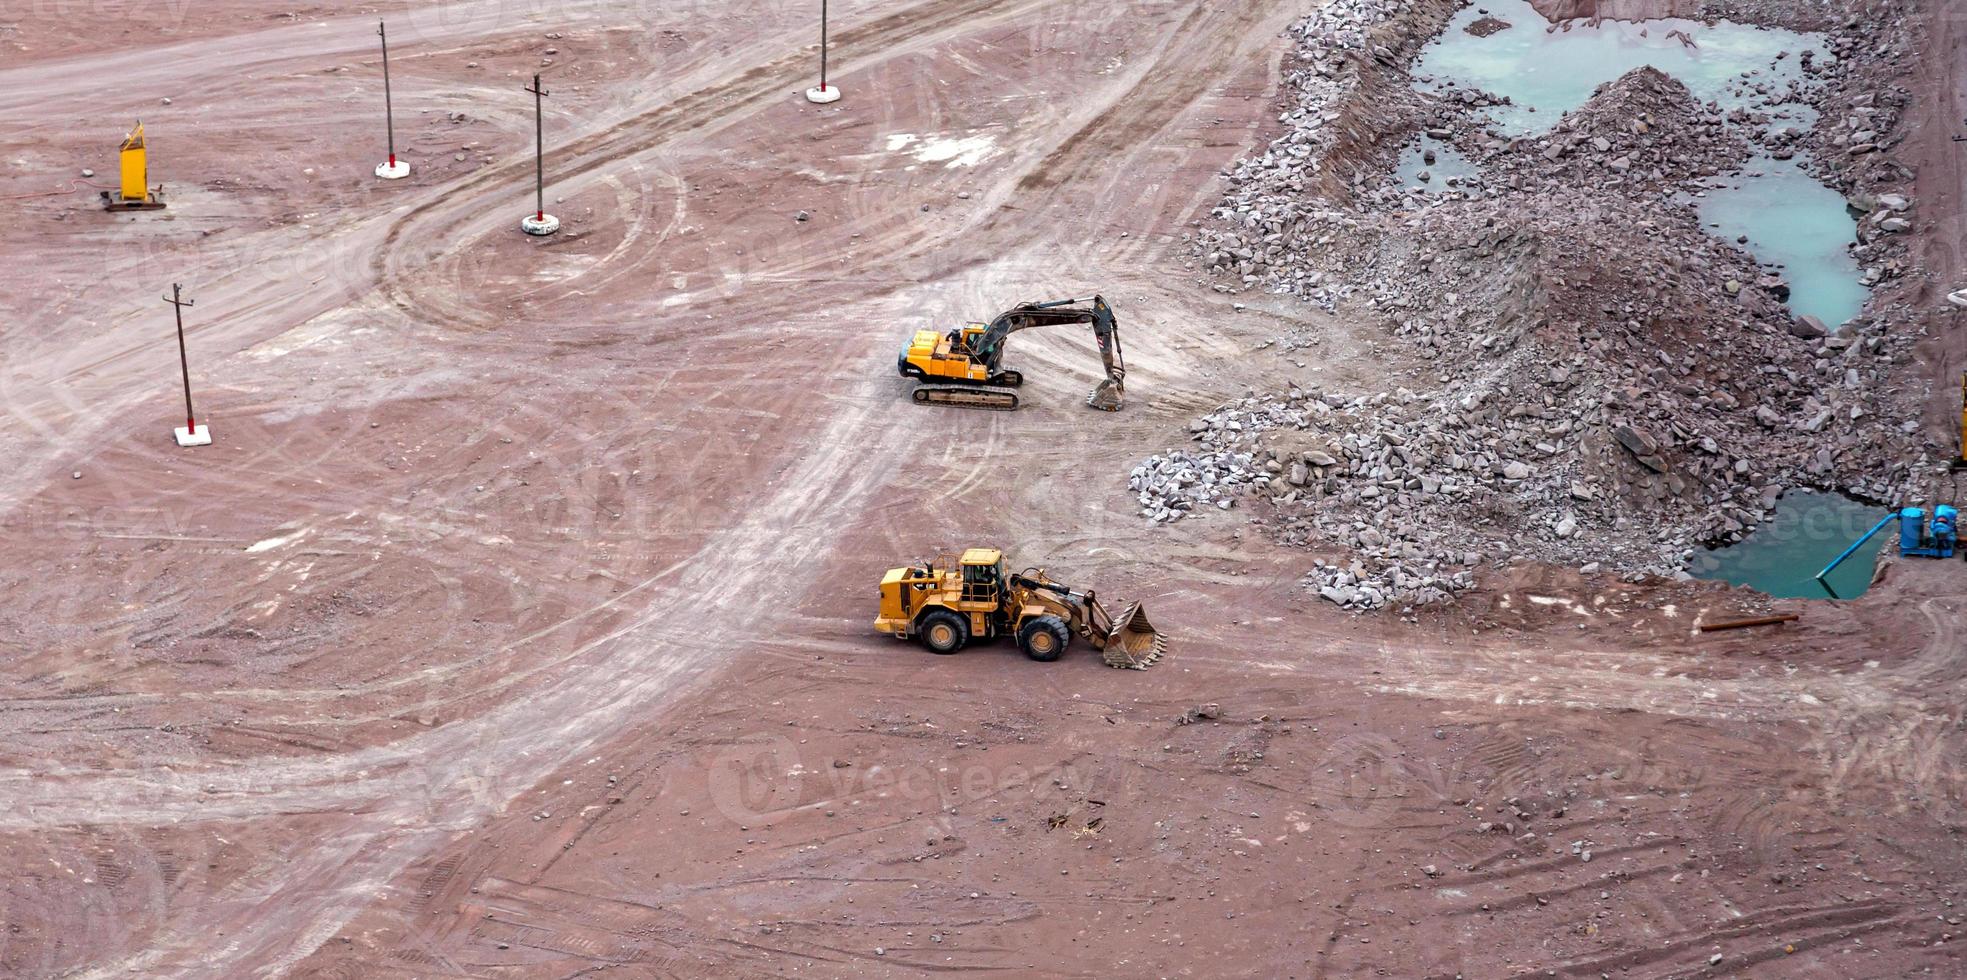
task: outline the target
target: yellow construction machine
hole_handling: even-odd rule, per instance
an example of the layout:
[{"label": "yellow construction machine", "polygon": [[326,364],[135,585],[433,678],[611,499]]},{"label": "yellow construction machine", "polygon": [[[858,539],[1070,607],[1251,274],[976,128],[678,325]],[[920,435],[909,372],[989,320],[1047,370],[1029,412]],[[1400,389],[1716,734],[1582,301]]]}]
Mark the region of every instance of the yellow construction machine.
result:
[{"label": "yellow construction machine", "polygon": [[898,373],[921,382],[912,395],[917,403],[1012,411],[1020,405],[1016,389],[1023,383],[1021,373],[1003,368],[1005,343],[1011,334],[1029,328],[1069,324],[1091,323],[1102,359],[1105,378],[1088,397],[1088,405],[1106,411],[1119,411],[1123,400],[1124,368],[1116,319],[1103,297],[1097,295],[1084,299],[1069,299],[1040,303],[1022,303],[998,315],[989,323],[972,323],[940,335],[933,329],[918,330],[897,357]]},{"label": "yellow construction machine", "polygon": [[1962,403],[1960,437],[1958,452],[1958,457],[1950,463],[1950,469],[1955,472],[1967,471],[1967,371],[1962,372]]},{"label": "yellow construction machine", "polygon": [[139,121],[120,146],[120,185],[115,193],[103,190],[100,194],[104,209],[110,211],[156,210],[166,206],[162,199],[162,187],[150,188],[147,183],[147,152],[143,124]]},{"label": "yellow construction machine", "polygon": [[882,579],[876,631],[904,639],[917,638],[934,654],[954,654],[971,642],[1011,635],[1030,659],[1047,662],[1058,660],[1075,635],[1086,639],[1110,667],[1144,669],[1164,655],[1166,639],[1149,623],[1139,602],[1129,605],[1117,620],[1110,616],[1092,591],[1076,591],[1049,578],[1041,568],[1007,576],[1002,551],[992,548],[970,548],[959,555],[888,570]]}]

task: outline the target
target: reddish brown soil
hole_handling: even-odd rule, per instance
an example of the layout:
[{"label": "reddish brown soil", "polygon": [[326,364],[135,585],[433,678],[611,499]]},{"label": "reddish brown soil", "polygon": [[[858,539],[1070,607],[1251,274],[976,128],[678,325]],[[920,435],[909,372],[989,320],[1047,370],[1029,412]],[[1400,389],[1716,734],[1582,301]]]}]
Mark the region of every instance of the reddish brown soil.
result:
[{"label": "reddish brown soil", "polygon": [[[86,29],[54,6],[8,16],[0,78],[0,192],[14,217],[0,299],[5,306],[0,561],[0,838],[7,854],[0,970],[9,975],[393,976],[898,975],[956,968],[1064,975],[1957,974],[1964,593],[1958,564],[1897,564],[1862,602],[1806,605],[1794,626],[1701,638],[1693,622],[1766,607],[1714,587],[1636,588],[1532,566],[1502,571],[1454,611],[1403,621],[1345,616],[1296,587],[1307,562],[1222,518],[1154,529],[1136,518],[1124,474],[1259,370],[1246,355],[1302,309],[1197,289],[1180,238],[1214,198],[1213,176],[1272,124],[1279,34],[1299,3],[876,1],[835,12],[837,105],[808,105],[810,10],[782,5],[443,4],[391,6],[404,182],[383,185],[371,8],[266,23],[249,3],[198,4],[178,37]],[[889,563],[985,541],[1071,581],[1146,602],[1174,652],[1151,672],[1108,671],[1082,650],[1047,666],[994,646],[943,659],[869,632],[874,582]],[[910,330],[1097,289],[1124,318],[1132,404],[1117,416],[1083,409],[1098,363],[1085,336],[1021,334],[1027,409],[974,415],[912,406],[891,354]],[[69,181],[85,166],[107,175],[122,126],[144,117],[169,211],[109,218]],[[181,409],[165,290],[186,284],[194,378],[216,446],[183,452],[167,438]],[[1370,391],[1383,381],[1372,324],[1318,318],[1331,339],[1305,378]],[[549,203],[566,230],[529,240],[531,116],[519,84],[549,58]]]}]

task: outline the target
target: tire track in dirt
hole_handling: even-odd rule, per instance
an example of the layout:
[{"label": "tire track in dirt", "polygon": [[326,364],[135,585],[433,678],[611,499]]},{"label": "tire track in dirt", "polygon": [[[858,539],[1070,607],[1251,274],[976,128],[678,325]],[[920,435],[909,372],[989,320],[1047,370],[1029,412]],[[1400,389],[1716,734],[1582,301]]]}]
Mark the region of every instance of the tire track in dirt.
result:
[{"label": "tire track in dirt", "polygon": [[1967,645],[1961,626],[1967,619],[1967,596],[1927,598],[1918,607],[1931,625],[1931,638],[1918,656],[1893,668],[1837,677],[1836,697],[1818,696],[1828,703],[1826,719],[1814,727],[1808,750],[1823,761],[1827,776],[1820,791],[1831,801],[1857,793],[1884,791],[1904,805],[1918,798],[1952,824],[1967,825],[1967,769],[1961,761],[1967,738],[1962,729],[1967,693]]},{"label": "tire track in dirt", "polygon": [[[1183,109],[1210,94],[1211,83],[1242,68],[1236,57],[1254,48],[1262,50],[1306,4],[1276,1],[1233,4],[1197,3],[1178,27],[1167,36],[1127,95],[1106,107],[1052,151],[1017,183],[1021,210],[1036,211],[1049,193],[1114,170],[1113,159],[1157,144],[1152,137],[1174,121]],[[1217,76],[1197,79],[1192,66],[1214,66]]]},{"label": "tire track in dirt", "polygon": [[1914,89],[1933,94],[1914,103],[1920,118],[1906,129],[1920,145],[1914,189],[1921,210],[1934,218],[1921,237],[1921,262],[1938,279],[1919,298],[1942,310],[1932,316],[1937,321],[1934,338],[1921,345],[1921,352],[1932,373],[1932,393],[1926,417],[1929,430],[1939,434],[1936,444],[1949,447],[1955,440],[1960,408],[1955,399],[1959,372],[1967,368],[1967,313],[1945,307],[1945,297],[1950,290],[1967,288],[1967,208],[1967,163],[1954,136],[1967,135],[1967,31],[1967,21],[1953,4],[1934,3],[1924,18],[1930,26],[1927,53],[1919,59],[1921,74]]},{"label": "tire track in dirt", "polygon": [[[442,186],[419,189],[422,201],[337,229],[335,248],[348,255],[370,252],[372,240],[382,242],[362,282],[345,275],[333,276],[330,288],[306,291],[303,284],[268,279],[251,266],[240,282],[200,297],[209,313],[187,327],[187,335],[204,342],[255,343],[286,330],[297,317],[302,322],[357,302],[360,293],[373,287],[407,220],[449,204],[458,215],[482,211],[482,200],[458,201],[461,193],[505,184],[530,183],[531,164],[515,161]],[[774,91],[790,96],[810,63],[811,53],[799,49],[698,90],[670,104],[610,123],[605,130],[576,140],[568,152],[600,147],[603,157],[577,162],[555,176],[583,174],[638,149],[657,147],[689,132],[714,133],[762,106]],[[322,54],[318,32],[327,21],[300,28],[283,28],[248,36],[202,40],[168,58],[153,50],[80,61],[74,75],[37,73],[36,92],[51,93],[79,84],[109,63],[124,71],[141,62],[178,79],[209,61],[215,69],[239,63],[237,49],[252,51],[255,65]],[[934,0],[836,31],[837,46],[862,45],[888,59],[954,29],[999,23],[1041,5],[1037,0],[995,9],[987,0]],[[142,356],[156,352],[164,339],[138,340],[65,367],[50,390],[62,391],[85,379],[112,391]],[[504,24],[504,0],[480,0],[450,11],[425,39],[468,40],[489,16],[500,35],[526,29],[524,24]],[[94,402],[85,409],[91,432],[76,431],[75,418],[59,405],[8,395],[11,408],[29,413],[44,429],[58,422],[70,423],[61,437],[74,440],[93,434],[114,412],[110,407]],[[439,302],[422,310],[407,305],[409,323],[442,328],[446,320],[484,319],[482,313]],[[319,242],[300,240],[293,229],[279,229],[283,239],[260,244],[267,253],[319,247]],[[40,474],[22,469],[0,485],[0,503]],[[349,46],[365,51],[371,34],[365,18]],[[455,227],[432,227],[433,241],[454,237]],[[735,112],[725,103],[743,93],[746,112]],[[656,133],[641,134],[636,127],[659,122]],[[691,111],[707,123],[691,123]],[[501,222],[485,220],[483,231]]]},{"label": "tire track in dirt", "polygon": [[[1172,117],[1207,90],[1207,78],[1198,83],[1196,76],[1171,70],[1183,58],[1202,56],[1184,49],[1173,60],[1164,45],[1159,59],[1149,62],[1142,73],[1154,84],[1139,83],[1127,89],[1123,99],[1138,97],[1147,86],[1151,111],[1118,115],[1102,112],[1089,124],[1073,131],[1065,140],[1062,149],[1045,157],[1051,163],[1100,155],[1117,148],[1115,141],[1126,142],[1165,127]],[[391,679],[367,685],[310,691],[284,690],[233,690],[193,696],[217,703],[248,705],[269,703],[347,702],[355,696],[388,688],[427,683],[434,678],[420,674],[416,677]],[[742,300],[733,311],[716,318],[717,322],[760,323],[769,320],[774,313],[788,313],[796,309],[797,300],[768,300],[762,304]],[[1204,53],[1215,55],[1226,40],[1252,43],[1247,33],[1251,20],[1259,18],[1254,8],[1243,12],[1218,32],[1217,42]],[[379,498],[360,484],[349,484],[341,488],[375,505],[401,505],[403,501]],[[1014,251],[1023,232],[999,225],[1000,242],[989,247]],[[1126,118],[1134,128],[1110,133],[1098,138],[1087,138],[1087,128],[1110,129],[1115,118]],[[145,700],[143,695],[104,695],[99,703],[127,707],[135,700]],[[1182,24],[1183,31],[1191,32],[1204,11],[1199,5]],[[692,335],[707,336],[716,330],[706,327],[687,331]],[[967,237],[968,232],[959,228],[943,238]],[[1072,371],[1084,369],[1083,357],[1075,357]],[[515,678],[509,675],[497,687],[510,687]],[[11,706],[32,707],[36,703],[30,699]],[[456,665],[442,669],[443,674],[456,674]],[[1276,9],[1270,8],[1265,16],[1278,20]],[[1014,173],[1003,180],[1029,180]],[[455,694],[456,698],[470,697],[477,691]],[[915,242],[917,252],[930,243]],[[399,233],[404,226],[400,221],[392,230]],[[1076,277],[1066,273],[1061,279]],[[624,254],[618,247],[613,254]]]},{"label": "tire track in dirt", "polygon": [[[904,227],[862,242],[856,255],[860,267],[897,267],[951,250],[964,258],[931,260],[927,278],[948,277],[983,254],[1013,255],[1030,244],[1034,230],[1055,227],[1046,217],[1060,191],[1104,187],[1113,182],[1092,180],[1127,169],[1113,161],[1149,151],[1158,135],[1223,80],[1245,69],[1239,56],[1272,46],[1275,37],[1305,5],[1302,0],[1249,0],[1228,6],[1197,1],[1182,20],[1165,34],[1130,85],[1015,179],[1020,206],[1000,209],[938,234]],[[801,52],[731,76],[557,149],[548,180],[558,187],[691,137],[704,139],[766,108],[802,77],[805,55]],[[431,199],[416,206],[391,225],[375,260],[386,299],[412,319],[491,328],[497,316],[427,287],[416,271],[442,257],[416,251],[411,242],[439,236],[423,232],[420,223],[439,223],[452,241],[477,239],[502,227],[502,219],[486,219],[460,226],[452,221],[463,208],[447,199]],[[839,34],[839,46],[883,51],[881,60],[890,60],[958,33],[978,33],[1048,5],[1036,0],[1007,7],[981,0],[944,0],[894,14]],[[529,180],[531,167],[516,163],[478,173],[456,191],[488,194],[497,186],[516,186]],[[748,279],[822,274],[831,259],[812,255],[753,270]],[[1136,242],[1101,243],[1104,252],[1135,251]],[[1102,194],[1095,188],[1088,206],[1097,207]]]},{"label": "tire track in dirt", "polygon": [[[770,630],[771,621],[756,619],[760,598],[788,591],[776,569],[816,564],[888,471],[911,448],[902,431],[870,440],[868,420],[883,408],[871,399],[829,421],[827,434],[797,467],[804,480],[786,484],[746,522],[718,535],[698,553],[673,568],[678,588],[622,628],[582,645],[581,662],[545,690],[391,745],[326,760],[284,760],[237,767],[228,784],[267,787],[267,792],[186,794],[192,787],[145,778],[9,779],[9,796],[21,802],[15,814],[36,814],[30,825],[242,819],[299,812],[351,810],[362,814],[338,841],[338,859],[285,879],[293,885],[212,905],[228,917],[223,923],[175,921],[168,936],[128,963],[106,966],[103,975],[184,963],[178,957],[198,955],[215,924],[230,936],[255,934],[264,938],[218,953],[209,965],[293,964],[322,942],[364,903],[325,882],[349,880],[345,865],[360,853],[359,880],[385,881],[454,828],[469,826],[615,731],[637,713],[672,696],[728,651],[719,644],[704,647],[698,621],[750,618],[755,629]],[[279,919],[308,924],[308,940],[293,944],[260,910]],[[404,834],[399,827],[434,828]]]},{"label": "tire track in dirt", "polygon": [[[802,50],[747,69],[556,148],[546,178],[558,188],[568,189],[580,179],[690,136],[705,138],[750,117],[776,99],[788,98],[810,71],[810,56]],[[487,199],[498,188],[518,188],[532,179],[532,163],[516,161],[477,172],[451,188],[447,196],[424,200],[395,219],[383,237],[373,266],[385,300],[411,319],[428,322],[432,308],[445,310],[444,320],[488,327],[495,323],[491,315],[420,287],[416,271],[443,256],[458,251],[507,222],[502,216],[459,221],[477,209],[453,198]],[[1025,0],[1007,5],[989,0],[932,0],[837,32],[832,43],[843,49],[881,52],[860,62],[892,59],[953,34],[974,32],[1047,6],[1043,0]],[[443,251],[414,250],[417,242],[444,242]]]},{"label": "tire track in dirt", "polygon": [[[802,479],[763,509],[763,515],[720,535],[676,571],[679,588],[653,601],[633,623],[580,647],[580,672],[547,692],[388,746],[325,762],[281,760],[228,767],[195,778],[218,792],[180,780],[111,777],[33,782],[38,799],[23,799],[33,825],[241,818],[323,810],[359,810],[354,828],[280,877],[259,879],[172,923],[164,940],[118,968],[183,967],[211,935],[248,936],[213,954],[203,965],[291,964],[332,933],[364,899],[353,895],[355,882],[384,880],[457,827],[467,826],[621,724],[623,714],[669,696],[713,655],[681,649],[701,635],[680,622],[708,614],[738,615],[737,600],[773,584],[798,589],[803,585],[767,581],[768,568],[817,563],[833,537],[908,447],[891,432],[882,443],[866,440],[870,419],[891,407],[877,383],[867,382],[858,399],[841,402],[814,454],[791,465]],[[600,154],[655,144],[646,132],[625,144],[595,143]],[[884,355],[843,374],[882,378]],[[696,598],[706,592],[725,597],[707,611]],[[938,7],[954,19],[977,4]],[[399,241],[410,220],[393,225],[388,237]],[[747,570],[734,581],[723,570],[733,567]],[[1171,114],[1187,103],[1167,102],[1163,108]]]}]

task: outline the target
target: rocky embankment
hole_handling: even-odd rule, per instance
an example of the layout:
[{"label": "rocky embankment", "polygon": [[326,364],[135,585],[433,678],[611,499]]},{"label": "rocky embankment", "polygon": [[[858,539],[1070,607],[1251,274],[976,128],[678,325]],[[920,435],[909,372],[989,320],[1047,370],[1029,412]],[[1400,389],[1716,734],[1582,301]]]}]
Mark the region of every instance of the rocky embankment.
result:
[{"label": "rocky embankment", "polygon": [[[1644,67],[1610,83],[1546,131],[1517,139],[1498,134],[1481,112],[1495,97],[1451,87],[1419,92],[1404,67],[1450,12],[1441,3],[1356,0],[1331,4],[1291,29],[1297,49],[1284,135],[1228,174],[1229,192],[1193,246],[1196,261],[1219,291],[1260,290],[1383,321],[1390,336],[1433,372],[1426,390],[1255,393],[1194,422],[1194,445],[1145,460],[1130,477],[1145,516],[1161,523],[1246,504],[1280,537],[1343,559],[1314,569],[1308,584],[1335,602],[1362,608],[1435,602],[1472,583],[1478,565],[1527,558],[1640,577],[1677,574],[1697,548],[1737,540],[1764,520],[1787,489],[1808,486],[1884,501],[1900,500],[1944,452],[1922,442],[1915,420],[1926,383],[1907,370],[1919,326],[1905,309],[1876,300],[1865,314],[1837,328],[1787,310],[1789,283],[1732,242],[1710,236],[1695,209],[1698,195],[1758,158],[1802,157],[1863,214],[1856,253],[1867,283],[1889,291],[1908,275],[1909,173],[1889,160],[1907,97],[1884,80],[1905,66],[1877,61],[1910,49],[1901,21],[1848,19],[1789,81],[1749,72],[1736,82],[1738,109],[1701,102],[1669,75]],[[1392,154],[1422,132],[1480,165],[1472,177],[1405,187],[1391,177]],[[1778,125],[1777,110],[1804,104],[1821,113],[1814,129]]]}]

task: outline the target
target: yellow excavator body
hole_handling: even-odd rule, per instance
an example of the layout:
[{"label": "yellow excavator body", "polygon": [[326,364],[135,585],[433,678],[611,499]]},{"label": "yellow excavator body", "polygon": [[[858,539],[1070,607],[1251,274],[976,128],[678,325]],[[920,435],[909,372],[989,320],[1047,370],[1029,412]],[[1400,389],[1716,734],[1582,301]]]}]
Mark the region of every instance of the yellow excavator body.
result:
[{"label": "yellow excavator body", "polygon": [[971,354],[971,345],[985,330],[984,324],[970,324],[959,330],[943,335],[932,329],[917,330],[903,354],[902,361],[917,368],[924,377],[932,380],[983,383],[989,381],[989,369]]},{"label": "yellow excavator body", "polygon": [[904,639],[918,639],[935,654],[954,654],[970,643],[1010,635],[1030,659],[1046,662],[1057,660],[1076,636],[1087,641],[1110,667],[1145,670],[1165,653],[1166,640],[1148,620],[1139,602],[1129,605],[1118,618],[1111,617],[1092,591],[1076,591],[1049,578],[1041,568],[1007,575],[1001,550],[993,548],[971,548],[960,554],[887,570],[881,581],[879,610],[874,625],[875,631]]}]

